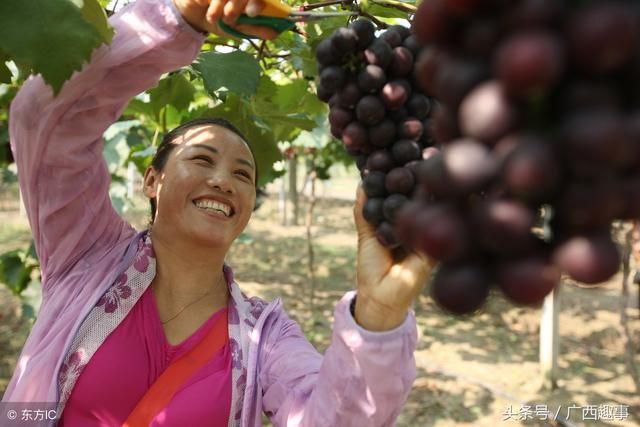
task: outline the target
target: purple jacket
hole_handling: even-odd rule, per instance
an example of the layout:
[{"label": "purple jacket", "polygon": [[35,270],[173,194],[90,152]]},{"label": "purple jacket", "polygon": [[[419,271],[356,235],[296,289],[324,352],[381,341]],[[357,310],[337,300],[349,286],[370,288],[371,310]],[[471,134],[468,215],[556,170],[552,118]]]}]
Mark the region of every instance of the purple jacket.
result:
[{"label": "purple jacket", "polygon": [[[56,98],[40,77],[30,77],[16,97],[10,110],[10,134],[22,192],[41,264],[43,300],[37,319],[22,352],[14,374],[3,397],[3,402],[50,402],[62,410],[73,384],[97,347],[126,315],[155,275],[155,261],[148,233],[138,233],[113,210],[108,193],[110,176],[104,160],[102,134],[117,119],[131,98],[156,84],[162,74],[190,63],[198,54],[204,37],[184,22],[170,0],[138,0],[110,18],[116,32],[112,45],[97,50],[89,64],[68,82]],[[347,293],[336,306],[332,343],[322,357],[305,338],[298,325],[287,317],[279,299],[269,303],[242,295],[228,267],[227,278],[231,293],[230,337],[236,339],[234,385],[229,426],[262,426],[261,415],[264,411],[276,426],[393,426],[415,378],[416,326],[412,313],[396,330],[374,333],[357,326],[348,308],[355,294]],[[127,275],[129,285],[123,286],[122,276]]]}]

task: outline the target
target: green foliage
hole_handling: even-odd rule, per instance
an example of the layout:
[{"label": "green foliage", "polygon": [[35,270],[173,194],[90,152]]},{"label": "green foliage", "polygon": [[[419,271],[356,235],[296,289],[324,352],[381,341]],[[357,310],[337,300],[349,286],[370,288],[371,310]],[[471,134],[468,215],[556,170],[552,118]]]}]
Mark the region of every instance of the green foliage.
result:
[{"label": "green foliage", "polygon": [[0,49],[8,54],[11,59],[29,68],[35,73],[42,74],[44,78],[52,87],[56,94],[75,70],[79,70],[95,48],[104,43],[110,43],[112,34],[107,27],[106,16],[95,8],[102,9],[96,0],[1,0],[0,5]]},{"label": "green foliage", "polygon": [[224,90],[242,96],[251,96],[255,94],[258,86],[260,75],[260,66],[254,56],[245,52],[239,51],[228,53],[206,52],[201,54],[194,63],[193,67],[203,79],[206,90],[211,94]]},{"label": "green foliage", "polygon": [[4,283],[14,294],[19,296],[27,287],[31,280],[32,272],[40,266],[36,254],[33,240],[28,248],[14,250],[0,255],[0,283]]}]

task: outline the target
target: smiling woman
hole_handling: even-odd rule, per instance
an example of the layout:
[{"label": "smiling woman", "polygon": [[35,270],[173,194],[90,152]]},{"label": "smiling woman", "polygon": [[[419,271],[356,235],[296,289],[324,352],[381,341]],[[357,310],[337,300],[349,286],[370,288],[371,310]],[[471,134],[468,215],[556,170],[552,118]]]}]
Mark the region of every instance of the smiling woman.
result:
[{"label": "smiling woman", "polygon": [[[11,105],[10,138],[19,172],[20,184],[40,260],[44,301],[2,402],[24,406],[25,402],[42,402],[57,409],[58,419],[49,423],[68,427],[117,426],[262,426],[262,412],[277,426],[393,426],[415,376],[416,325],[410,307],[431,268],[429,260],[411,254],[399,264],[376,240],[373,230],[361,216],[365,193],[359,191],[354,213],[358,237],[357,292],[349,292],[336,304],[333,342],[324,355],[319,354],[284,310],[280,299],[270,302],[244,295],[225,261],[229,248],[247,225],[256,202],[257,162],[246,139],[228,121],[207,119],[186,123],[166,135],[144,177],[144,192],[151,202],[152,225],[139,233],[113,210],[108,193],[110,175],[102,155],[102,135],[135,95],[155,85],[163,74],[193,62],[206,36],[202,31],[215,31],[220,16],[231,24],[247,5],[246,0],[137,0],[110,18],[116,34],[112,44],[96,53],[93,60],[54,96],[40,77],[30,77]],[[241,32],[269,36],[267,29],[237,26]]]},{"label": "smiling woman", "polygon": [[[251,153],[252,162],[247,162],[247,166],[253,169],[254,179],[254,185],[257,186],[259,175],[257,164],[253,150],[246,138],[237,127],[225,119],[219,118],[199,118],[184,123],[165,134],[150,165],[157,171],[161,171],[166,163],[169,155],[176,146],[176,143],[179,138],[184,136],[187,131],[193,128],[203,126],[218,126],[231,131],[241,138],[245,142]],[[153,223],[156,211],[156,202],[155,198],[150,198],[151,214],[151,224]]]}]

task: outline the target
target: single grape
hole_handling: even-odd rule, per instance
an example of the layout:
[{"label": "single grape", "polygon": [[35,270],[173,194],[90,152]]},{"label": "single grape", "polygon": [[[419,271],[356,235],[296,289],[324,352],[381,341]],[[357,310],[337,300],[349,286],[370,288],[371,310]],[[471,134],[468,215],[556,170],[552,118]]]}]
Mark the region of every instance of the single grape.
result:
[{"label": "single grape", "polygon": [[331,107],[329,114],[329,122],[332,128],[334,128],[342,132],[346,126],[355,120],[355,115],[352,111],[338,107]]},{"label": "single grape", "polygon": [[443,156],[441,152],[436,152],[432,151],[425,157],[423,153],[424,160],[416,165],[413,169],[417,182],[423,186],[427,192],[437,197],[443,197],[453,194],[453,184],[444,165]]},{"label": "single grape", "polygon": [[335,51],[340,52],[343,57],[347,56],[354,53],[357,47],[358,37],[356,33],[352,28],[348,28],[340,27],[333,33],[331,37],[331,41],[332,47]]},{"label": "single grape", "polygon": [[437,271],[431,283],[430,293],[435,302],[443,309],[451,313],[458,315],[470,314],[482,307],[489,294],[491,279],[484,269],[479,265],[470,263],[460,264],[453,264],[443,263]]},{"label": "single grape", "polygon": [[382,172],[378,171],[371,171],[365,175],[362,182],[363,188],[366,194],[370,198],[374,198],[385,197],[387,193],[385,185],[386,174]]},{"label": "single grape", "polygon": [[620,264],[620,255],[615,244],[606,232],[581,235],[577,235],[559,244],[555,250],[553,256],[557,265],[574,279],[581,282],[589,284],[594,284],[606,281],[610,278],[618,271]]},{"label": "single grape", "polygon": [[387,117],[378,123],[368,128],[368,139],[370,144],[376,147],[386,147],[391,145],[396,139],[397,132],[395,122]]},{"label": "single grape", "polygon": [[431,110],[431,103],[430,99],[426,95],[419,93],[413,93],[407,102],[407,108],[410,115],[420,120],[424,120],[429,114]]},{"label": "single grape", "polygon": [[403,40],[403,39],[400,33],[391,28],[386,29],[380,36],[380,38],[386,41],[392,49],[401,45]]},{"label": "single grape", "polygon": [[386,83],[383,87],[380,95],[385,107],[389,110],[395,110],[402,107],[408,99],[411,89],[411,87],[408,81],[404,79],[395,79]]},{"label": "single grape", "polygon": [[506,95],[503,85],[497,81],[489,81],[479,85],[468,94],[461,103],[459,111],[459,126],[465,136],[479,140],[489,145],[493,145],[514,128],[517,123],[518,110]]},{"label": "single grape", "polygon": [[376,150],[371,153],[368,158],[366,164],[366,168],[371,171],[376,171],[387,172],[394,168],[394,163],[390,153],[386,150]]},{"label": "single grape", "polygon": [[342,140],[348,150],[362,150],[367,146],[368,142],[368,135],[367,130],[360,122],[354,121],[345,127],[342,133]]},{"label": "single grape", "polygon": [[334,94],[334,92],[329,90],[321,84],[323,83],[321,81],[317,86],[317,95],[320,100],[326,103],[328,103]]},{"label": "single grape", "polygon": [[403,42],[402,46],[403,46],[410,50],[412,54],[413,54],[415,58],[419,53],[422,47],[417,38],[414,34],[412,34],[406,38]]},{"label": "single grape", "polygon": [[503,253],[509,255],[531,248],[532,230],[536,222],[536,213],[522,203],[512,199],[487,199],[474,206],[471,215],[472,226],[477,238],[481,245],[495,253]]},{"label": "single grape", "polygon": [[380,90],[385,85],[387,78],[383,69],[376,65],[367,65],[358,73],[357,80],[358,88],[365,93],[374,93]]},{"label": "single grape", "polygon": [[328,90],[334,93],[342,88],[346,82],[346,75],[344,69],[338,66],[329,66],[324,69],[320,75],[320,85],[321,85]]},{"label": "single grape", "polygon": [[533,306],[541,304],[546,296],[553,290],[560,280],[560,272],[556,266],[546,260],[543,256],[537,255],[527,257],[503,262],[498,264],[495,269],[496,281],[499,287],[507,298],[516,304]]},{"label": "single grape", "polygon": [[397,214],[402,207],[408,200],[407,196],[400,194],[390,194],[384,201],[383,205],[383,209],[384,217],[392,223],[394,222]]},{"label": "single grape", "polygon": [[360,99],[362,98],[363,94],[356,83],[350,80],[337,94],[337,104],[343,108],[354,109]]},{"label": "single grape", "polygon": [[409,140],[397,140],[391,148],[391,154],[394,161],[397,165],[403,165],[413,160],[417,160],[421,158],[422,151],[419,145],[415,141]]},{"label": "single grape", "polygon": [[341,61],[341,53],[333,48],[332,38],[328,37],[321,41],[318,45],[316,49],[316,58],[319,64],[325,66],[338,65]]},{"label": "single grape", "polygon": [[356,115],[359,121],[368,126],[372,126],[380,122],[385,117],[385,108],[383,103],[379,97],[371,95],[366,95],[360,100],[356,106]]},{"label": "single grape", "polygon": [[406,194],[410,194],[413,190],[415,183],[415,179],[414,175],[410,169],[406,167],[396,167],[388,172],[386,176],[385,183],[386,190],[390,193]]},{"label": "single grape", "polygon": [[421,138],[424,129],[421,121],[415,118],[411,117],[398,123],[397,130],[397,134],[400,139],[407,139],[417,141]]},{"label": "single grape", "polygon": [[457,210],[450,206],[442,204],[424,206],[415,219],[415,233],[414,242],[416,249],[438,260],[453,260],[458,259],[465,255],[469,252],[470,237],[465,219]]},{"label": "single grape", "polygon": [[511,36],[498,47],[494,64],[496,74],[505,87],[506,91],[510,95],[526,97],[533,95],[546,94],[556,83],[561,77],[565,67],[564,62],[564,56],[561,42],[555,34],[542,30],[536,30],[517,33]]},{"label": "single grape", "polygon": [[376,237],[379,242],[384,246],[388,248],[395,248],[400,245],[394,229],[392,225],[385,221],[377,225],[376,232]]},{"label": "single grape", "polygon": [[555,192],[560,182],[562,169],[556,156],[552,150],[549,142],[533,134],[514,134],[499,143],[496,149],[499,153],[498,147],[506,151],[502,171],[502,182],[511,193],[526,200],[537,201],[547,201]]},{"label": "single grape", "polygon": [[384,69],[391,63],[393,52],[392,48],[389,45],[385,40],[378,38],[373,41],[364,52],[368,64],[374,65],[378,65]]},{"label": "single grape", "polygon": [[396,46],[393,50],[391,62],[389,66],[389,72],[391,76],[400,77],[406,76],[412,72],[414,60],[413,55],[410,50],[405,47],[401,46]]},{"label": "single grape", "polygon": [[363,207],[362,214],[366,221],[375,226],[381,223],[385,218],[383,211],[383,204],[386,199],[378,197],[380,198],[368,198]]},{"label": "single grape", "polygon": [[359,50],[363,50],[371,44],[375,38],[375,25],[370,21],[362,18],[352,22],[349,26],[355,33],[357,37],[357,47]]},{"label": "single grape", "polygon": [[470,139],[461,139],[450,142],[443,150],[443,160],[446,171],[457,191],[463,194],[479,190],[484,187],[497,171],[497,165],[495,160],[485,146],[478,142]]}]

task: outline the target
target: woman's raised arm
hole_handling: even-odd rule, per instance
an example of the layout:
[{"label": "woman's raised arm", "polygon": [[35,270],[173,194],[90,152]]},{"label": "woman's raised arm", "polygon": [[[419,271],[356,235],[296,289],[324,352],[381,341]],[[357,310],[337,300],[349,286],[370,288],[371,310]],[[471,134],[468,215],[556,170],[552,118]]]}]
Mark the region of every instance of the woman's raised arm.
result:
[{"label": "woman's raised arm", "polygon": [[109,19],[116,32],[111,45],[102,47],[95,52],[89,64],[67,82],[55,98],[40,76],[30,77],[13,101],[10,111],[10,140],[17,164],[20,185],[41,265],[44,288],[81,259],[89,265],[119,240],[133,235],[133,229],[122,220],[112,208],[108,192],[110,176],[103,158],[103,133],[119,116],[133,96],[155,85],[163,73],[171,71],[191,62],[197,55],[204,37],[183,20],[171,0],[137,0]]}]

